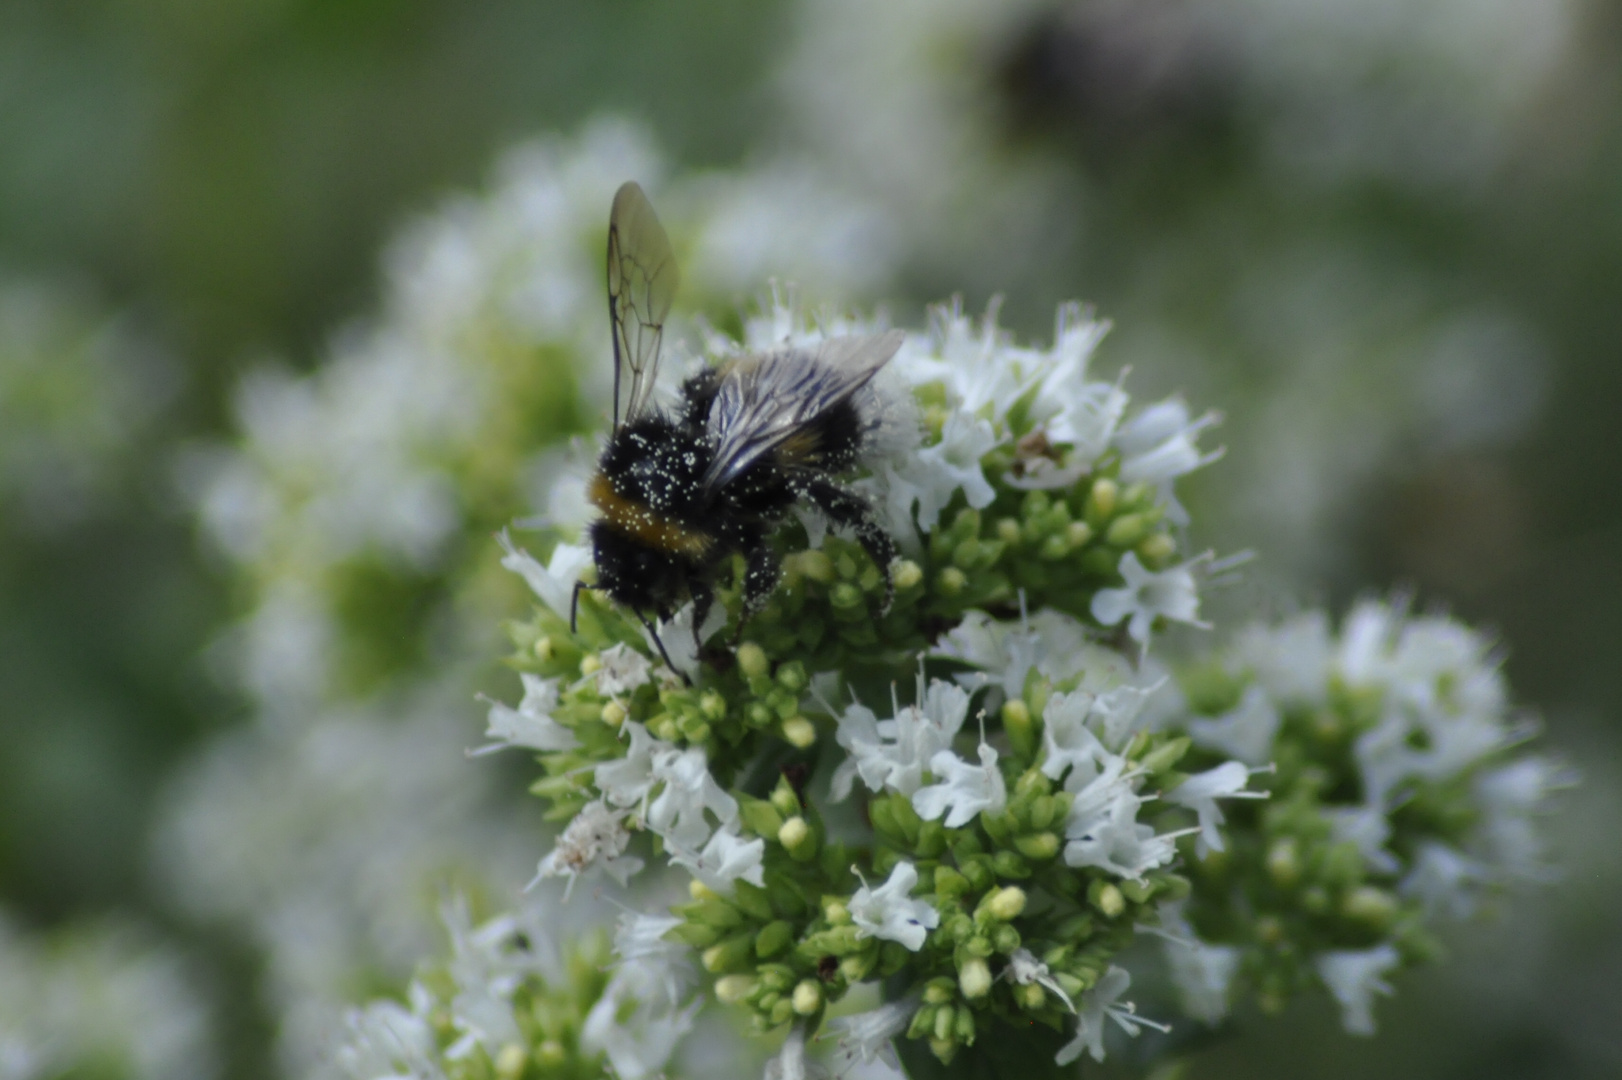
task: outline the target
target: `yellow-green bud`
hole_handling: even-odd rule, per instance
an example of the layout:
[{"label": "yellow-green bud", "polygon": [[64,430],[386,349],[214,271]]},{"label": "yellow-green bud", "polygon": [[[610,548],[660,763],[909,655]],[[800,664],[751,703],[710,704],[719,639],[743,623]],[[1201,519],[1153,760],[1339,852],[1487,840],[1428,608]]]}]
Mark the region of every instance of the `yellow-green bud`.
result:
[{"label": "yellow-green bud", "polygon": [[1013,840],[1018,851],[1033,860],[1046,860],[1055,857],[1060,849],[1060,838],[1051,830],[1018,836]]},{"label": "yellow-green bud", "polygon": [[1107,917],[1113,918],[1119,916],[1125,909],[1125,899],[1119,888],[1111,883],[1095,883],[1096,888],[1089,888],[1090,899],[1094,907]]},{"label": "yellow-green bud", "polygon": [[537,639],[532,647],[535,656],[542,661],[550,661],[554,654],[554,646],[550,636],[544,635]]},{"label": "yellow-green bud", "polygon": [[926,986],[923,997],[924,1003],[932,1005],[939,1005],[952,1001],[955,996],[951,981],[942,977],[931,980]]},{"label": "yellow-green bud", "polygon": [[1071,549],[1078,548],[1085,544],[1092,538],[1093,532],[1090,526],[1085,521],[1074,521],[1066,526],[1064,537],[1066,542]]},{"label": "yellow-green bud", "polygon": [[769,673],[769,660],[763,648],[758,643],[746,641],[737,648],[736,657],[740,670],[746,678],[757,678]]},{"label": "yellow-green bud", "polygon": [[555,1039],[545,1039],[536,1048],[534,1057],[543,1070],[554,1071],[560,1070],[567,1061],[567,1052],[561,1042]]},{"label": "yellow-green bud", "polygon": [[1389,892],[1370,886],[1363,886],[1350,891],[1342,901],[1342,909],[1346,916],[1378,928],[1384,926],[1397,912],[1397,901]]},{"label": "yellow-green bud", "polygon": [[813,831],[803,817],[797,815],[788,819],[778,831],[777,839],[792,856],[799,860],[811,858],[816,854],[816,843]]},{"label": "yellow-green bud", "polygon": [[580,671],[582,676],[588,676],[599,670],[601,666],[601,662],[599,656],[594,653],[588,653],[580,660]]},{"label": "yellow-green bud", "polygon": [[792,997],[792,1007],[795,1013],[804,1016],[812,1015],[821,1008],[823,999],[821,989],[817,982],[811,979],[804,979],[794,989]]},{"label": "yellow-green bud", "polygon": [[1001,717],[1005,728],[1016,751],[1024,755],[1031,755],[1035,749],[1035,735],[1033,727],[1031,710],[1024,700],[1016,697],[1006,700],[1001,709]]},{"label": "yellow-green bud", "polygon": [[618,700],[611,700],[603,705],[600,715],[601,721],[610,727],[618,728],[625,719],[627,714],[623,705]]},{"label": "yellow-green bud", "polygon": [[985,960],[974,956],[966,961],[960,969],[958,983],[964,998],[972,1000],[985,996],[990,990],[992,983],[991,973]]},{"label": "yellow-green bud", "polygon": [[1089,508],[1095,510],[1096,514],[1106,518],[1112,515],[1117,505],[1119,494],[1119,488],[1116,482],[1106,477],[1098,479],[1093,485],[1088,498]]},{"label": "yellow-green bud", "polygon": [[1266,857],[1266,864],[1269,874],[1277,885],[1287,888],[1295,884],[1300,874],[1300,862],[1296,840],[1288,836],[1275,841],[1268,849]]},{"label": "yellow-green bud", "polygon": [[1137,550],[1144,563],[1152,568],[1171,558],[1176,553],[1176,541],[1167,533],[1155,533],[1142,540],[1137,546]]},{"label": "yellow-green bud", "polygon": [[851,921],[851,917],[843,901],[836,897],[824,898],[824,916],[827,922],[833,926],[848,925]]},{"label": "yellow-green bud", "polygon": [[911,559],[902,559],[894,565],[892,575],[893,583],[898,590],[906,590],[917,586],[923,580],[923,572],[921,567]]},{"label": "yellow-green bud", "polygon": [[963,591],[967,584],[967,577],[961,570],[954,566],[948,566],[939,573],[937,580],[938,587],[945,596],[955,596]]},{"label": "yellow-green bud", "polygon": [[825,584],[834,579],[835,570],[831,559],[822,551],[812,549],[798,553],[794,561],[799,572],[809,579]]},{"label": "yellow-green bud", "polygon": [[697,879],[689,881],[688,890],[691,898],[696,901],[721,900],[720,896],[701,881]]},{"label": "yellow-green bud", "polygon": [[1144,538],[1147,528],[1143,516],[1138,514],[1126,514],[1114,520],[1106,531],[1105,538],[1109,544],[1119,547],[1131,546]]},{"label": "yellow-green bud", "polygon": [[495,1057],[494,1066],[496,1076],[501,1080],[514,1080],[522,1074],[527,1063],[527,1053],[525,1047],[517,1043],[507,1043],[501,1047]]},{"label": "yellow-green bud", "polygon": [[1012,544],[1019,542],[1021,534],[1020,523],[1014,518],[1002,518],[997,522],[996,529],[997,537],[1005,543]]},{"label": "yellow-green bud", "polygon": [[815,726],[803,716],[793,716],[783,722],[781,726],[784,739],[794,746],[800,749],[806,749],[815,744],[817,737]]},{"label": "yellow-green bud", "polygon": [[1016,886],[1007,886],[994,893],[986,902],[985,909],[990,916],[1001,921],[1008,921],[1018,917],[1025,909],[1027,897],[1023,889]]},{"label": "yellow-green bud", "polygon": [[735,974],[722,977],[716,981],[714,989],[717,1000],[725,1004],[735,1004],[743,1000],[756,989],[757,981],[752,975]]},{"label": "yellow-green bud", "polygon": [[1027,985],[1015,987],[1015,998],[1023,1008],[1034,1011],[1042,1008],[1045,1003],[1046,995],[1042,986],[1036,983],[1032,983]]}]

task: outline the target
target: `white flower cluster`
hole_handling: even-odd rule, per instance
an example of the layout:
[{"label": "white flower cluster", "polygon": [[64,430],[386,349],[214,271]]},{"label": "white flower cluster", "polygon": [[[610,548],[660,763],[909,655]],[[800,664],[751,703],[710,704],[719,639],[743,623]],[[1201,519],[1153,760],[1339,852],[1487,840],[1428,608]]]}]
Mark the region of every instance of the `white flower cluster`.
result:
[{"label": "white flower cluster", "polygon": [[217,1052],[210,1039],[210,1016],[202,992],[179,957],[130,927],[76,925],[53,932],[48,940],[18,934],[8,919],[0,918],[0,1076],[7,1080],[37,1080],[91,1072],[140,1080],[208,1080],[218,1074]]}]

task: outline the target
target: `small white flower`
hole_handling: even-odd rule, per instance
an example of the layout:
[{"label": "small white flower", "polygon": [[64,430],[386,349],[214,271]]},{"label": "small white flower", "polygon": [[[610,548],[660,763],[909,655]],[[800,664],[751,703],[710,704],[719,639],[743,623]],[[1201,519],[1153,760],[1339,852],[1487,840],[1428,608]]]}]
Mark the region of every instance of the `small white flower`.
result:
[{"label": "small white flower", "polygon": [[1118,569],[1126,583],[1124,587],[1098,590],[1091,603],[1091,612],[1101,625],[1112,627],[1128,619],[1128,634],[1146,648],[1153,623],[1157,617],[1202,626],[1198,618],[1198,596],[1193,574],[1187,563],[1159,572],[1147,571],[1135,552],[1129,551],[1122,557]]},{"label": "small white flower", "polygon": [[[671,663],[677,671],[691,679],[699,675],[698,647],[695,641],[693,622],[696,611],[694,604],[690,601],[685,604],[667,621],[660,620],[657,626],[658,636]],[[713,604],[697,634],[697,640],[706,642],[725,625],[727,616],[724,605]],[[649,649],[657,654],[658,646],[644,629]]]},{"label": "small white flower", "polygon": [[1038,984],[1056,995],[1072,1013],[1076,1012],[1076,1007],[1067,993],[1052,975],[1047,965],[1039,960],[1028,949],[1018,948],[1010,956],[1006,972],[1009,978],[1018,985]]},{"label": "small white flower", "polygon": [[856,703],[849,707],[839,719],[836,740],[851,755],[836,771],[831,792],[837,801],[848,795],[853,780],[858,774],[871,791],[893,790],[909,797],[921,787],[926,766],[937,753],[948,748],[967,717],[970,697],[963,689],[942,680],[932,680],[926,689],[919,678],[919,704],[897,709],[895,719],[879,722],[870,709]]},{"label": "small white flower", "polygon": [[981,458],[999,442],[990,422],[956,411],[947,419],[939,442],[915,451],[900,462],[880,466],[877,479],[884,488],[889,520],[905,524],[900,535],[910,538],[914,533],[913,514],[916,507],[916,528],[928,532],[938,525],[940,512],[961,488],[969,505],[979,510],[990,504],[996,494],[981,469]]},{"label": "small white flower", "polygon": [[1166,794],[1166,800],[1196,811],[1199,821],[1199,836],[1196,845],[1202,858],[1208,851],[1224,851],[1224,843],[1218,827],[1226,820],[1215,800],[1223,798],[1268,798],[1267,793],[1244,790],[1252,772],[1242,762],[1230,761],[1204,772],[1192,775]]},{"label": "small white flower", "polygon": [[1130,986],[1131,976],[1121,967],[1110,966],[1094,987],[1084,994],[1078,1011],[1078,1025],[1075,1037],[1057,1052],[1056,1064],[1067,1065],[1079,1058],[1084,1050],[1098,1063],[1106,1058],[1103,1042],[1106,1019],[1112,1020],[1131,1037],[1137,1037],[1144,1026],[1163,1031],[1170,1031],[1169,1026],[1137,1017],[1133,1003],[1115,1004]]},{"label": "small white flower", "polygon": [[595,673],[598,694],[608,699],[633,691],[648,681],[652,666],[647,657],[623,643],[619,643],[599,653],[600,666]]},{"label": "small white flower", "polygon": [[1474,792],[1483,812],[1481,831],[1484,848],[1499,872],[1512,878],[1543,880],[1550,876],[1544,855],[1544,842],[1536,826],[1535,815],[1547,811],[1550,792],[1576,783],[1575,773],[1553,761],[1538,757],[1529,757],[1486,772],[1475,778]]},{"label": "small white flower", "polygon": [[1191,420],[1186,404],[1177,398],[1150,405],[1117,431],[1114,442],[1122,454],[1121,479],[1128,483],[1142,482],[1165,484],[1216,460],[1222,456],[1221,450],[1202,455],[1195,444],[1198,433],[1218,420],[1217,414],[1209,413]]},{"label": "small white flower", "polygon": [[933,821],[946,814],[946,828],[960,828],[982,812],[999,813],[1007,804],[1006,782],[997,766],[998,752],[982,740],[978,750],[980,766],[969,765],[949,750],[939,751],[930,761],[930,771],[944,782],[920,788],[912,797],[913,807],[922,819]]},{"label": "small white flower", "polygon": [[684,1007],[680,1003],[692,981],[692,971],[686,959],[690,952],[684,945],[664,940],[664,935],[682,920],[676,917],[633,914],[622,917],[615,939],[615,951],[620,959],[613,976],[581,1026],[580,1043],[588,1053],[605,1053],[616,1076],[624,1080],[647,1080],[663,1071],[681,1038],[690,1030],[701,1001],[694,1001]]},{"label": "small white flower", "polygon": [[1139,879],[1147,871],[1170,862],[1175,856],[1175,833],[1157,836],[1150,825],[1136,823],[1136,814],[1144,801],[1132,788],[1135,772],[1129,772],[1125,758],[1111,756],[1103,762],[1100,773],[1077,791],[1066,821],[1065,863],[1072,867],[1095,866],[1124,878]]},{"label": "small white flower", "polygon": [[593,775],[595,785],[608,801],[619,807],[644,807],[658,778],[654,773],[655,759],[679,752],[674,746],[651,735],[642,724],[627,720],[622,726],[631,738],[626,757],[596,765]]},{"label": "small white flower", "polygon": [[808,1061],[806,1055],[806,1041],[804,1023],[795,1023],[791,1029],[779,1053],[767,1061],[764,1071],[764,1080],[825,1080],[829,1072],[820,1065]]},{"label": "small white flower", "polygon": [[1462,919],[1472,915],[1476,901],[1476,886],[1486,879],[1486,870],[1481,864],[1447,845],[1427,840],[1420,845],[1415,855],[1412,868],[1399,884],[1399,892],[1406,897],[1418,897],[1424,905],[1427,915]]},{"label": "small white flower", "polygon": [[1211,944],[1192,939],[1188,942],[1164,941],[1163,952],[1184,1011],[1194,1018],[1215,1026],[1228,1015],[1230,990],[1241,959],[1241,951],[1237,947]]},{"label": "small white flower", "polygon": [[[1327,615],[1320,611],[1314,611],[1291,618],[1276,626],[1257,624],[1240,631],[1232,651],[1239,667],[1252,671],[1261,687],[1276,700],[1284,704],[1322,705],[1325,701],[1331,672],[1333,652]],[[1242,754],[1234,752],[1233,756],[1246,760]]]},{"label": "small white flower", "polygon": [[[437,1059],[438,1048],[433,1029],[424,1016],[393,1001],[380,1000],[346,1013],[347,1040],[336,1052],[336,1061],[343,1074],[355,1080],[441,1080],[445,1075]],[[6,1075],[30,1076],[29,1071]]]},{"label": "small white flower", "polygon": [[1044,759],[1041,771],[1050,778],[1059,779],[1067,770],[1076,769],[1084,782],[1098,775],[1100,764],[1111,755],[1098,738],[1085,724],[1096,700],[1094,695],[1082,689],[1067,694],[1059,693],[1050,698],[1043,712]]},{"label": "small white flower", "polygon": [[1324,812],[1330,824],[1332,838],[1335,843],[1349,842],[1355,845],[1364,863],[1371,871],[1383,874],[1395,874],[1401,867],[1395,856],[1384,847],[1392,833],[1391,825],[1384,812],[1375,806],[1327,807]]},{"label": "small white flower", "polygon": [[918,873],[910,862],[900,861],[895,866],[885,884],[875,889],[864,883],[851,898],[847,908],[861,935],[896,941],[915,953],[925,943],[928,930],[939,925],[939,913],[927,901],[910,899],[910,894],[918,882]]},{"label": "small white flower", "polygon": [[1228,713],[1214,719],[1192,718],[1188,724],[1189,734],[1195,744],[1203,748],[1226,754],[1252,767],[1262,766],[1271,759],[1274,739],[1281,725],[1281,716],[1268,693],[1261,685],[1253,684],[1245,690],[1238,705]]},{"label": "small white flower", "polygon": [[1365,950],[1327,952],[1315,958],[1315,965],[1322,980],[1342,1008],[1343,1026],[1349,1033],[1368,1036],[1375,1032],[1372,1010],[1375,993],[1390,996],[1394,991],[1382,976],[1399,965],[1400,957],[1394,946],[1388,944]]},{"label": "small white flower", "polygon": [[837,1070],[842,1076],[859,1061],[866,1066],[880,1061],[900,1073],[900,1063],[894,1047],[893,1039],[905,1032],[918,1006],[918,999],[915,995],[881,1005],[874,1009],[834,1019],[826,1024],[826,1033],[839,1037],[835,1059],[843,1067]]},{"label": "small white flower", "polygon": [[670,841],[671,861],[684,867],[711,890],[723,895],[731,895],[734,882],[741,879],[757,886],[763,886],[764,840],[758,837],[745,841],[733,824],[716,830],[700,852],[695,853],[674,841]]},{"label": "small white flower", "polygon": [[695,978],[689,959],[691,951],[684,943],[668,940],[667,934],[684,921],[678,916],[627,912],[620,916],[614,938],[614,953],[620,959],[615,968],[615,980],[624,986],[633,988],[636,998],[655,1008],[676,1008]]},{"label": "small white flower", "polygon": [[646,816],[648,827],[668,842],[689,849],[698,848],[710,836],[711,828],[704,811],[710,811],[724,826],[736,822],[739,810],[736,800],[718,786],[707,767],[707,758],[703,750],[695,747],[683,751],[669,746],[652,754],[651,773],[653,779],[664,784],[661,791],[648,808]]},{"label": "small white flower", "polygon": [[561,834],[552,852],[542,859],[531,887],[542,879],[564,875],[570,879],[565,898],[579,876],[599,868],[624,887],[630,877],[642,869],[644,861],[637,857],[623,855],[631,836],[625,825],[625,812],[609,809],[604,799],[597,799],[585,805]]},{"label": "small white flower", "polygon": [[591,551],[586,547],[564,543],[557,544],[546,566],[542,566],[532,555],[515,545],[504,529],[496,538],[506,554],[500,562],[503,567],[522,576],[536,595],[556,614],[564,618],[569,618],[575,586],[592,560]]},{"label": "small white flower", "polygon": [[520,673],[525,692],[517,709],[500,702],[492,702],[489,709],[486,736],[491,742],[471,753],[479,755],[511,747],[518,747],[542,751],[562,751],[575,749],[579,744],[573,731],[555,721],[551,715],[558,705],[557,679],[545,679],[530,673]]}]

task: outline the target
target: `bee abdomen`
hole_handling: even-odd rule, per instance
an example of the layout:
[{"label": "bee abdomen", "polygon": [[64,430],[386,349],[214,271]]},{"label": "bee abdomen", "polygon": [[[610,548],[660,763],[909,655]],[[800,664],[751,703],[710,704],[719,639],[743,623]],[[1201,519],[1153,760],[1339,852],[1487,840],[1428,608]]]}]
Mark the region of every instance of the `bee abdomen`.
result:
[{"label": "bee abdomen", "polygon": [[616,491],[608,477],[599,471],[592,479],[587,489],[588,500],[602,512],[604,522],[619,532],[654,550],[698,560],[706,557],[715,545],[715,537],[702,530],[693,528],[656,512],[643,503],[626,498]]}]

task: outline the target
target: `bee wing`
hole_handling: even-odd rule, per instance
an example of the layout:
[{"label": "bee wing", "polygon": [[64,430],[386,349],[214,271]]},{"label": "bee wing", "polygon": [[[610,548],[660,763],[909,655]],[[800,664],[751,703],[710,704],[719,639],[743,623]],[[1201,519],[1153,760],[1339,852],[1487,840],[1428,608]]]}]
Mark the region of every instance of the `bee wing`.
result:
[{"label": "bee wing", "polygon": [[[607,252],[607,284],[615,360],[614,427],[633,420],[646,410],[657,375],[663,326],[679,282],[679,273],[668,236],[638,183],[628,181],[619,188],[612,203]],[[628,386],[621,390],[628,374]]]},{"label": "bee wing", "polygon": [[894,330],[877,336],[849,336],[826,340],[814,349],[784,349],[740,359],[724,373],[707,418],[706,433],[715,454],[703,480],[707,487],[721,486],[744,472],[753,463],[834,406],[850,398],[890,360],[905,339],[902,331]]}]

